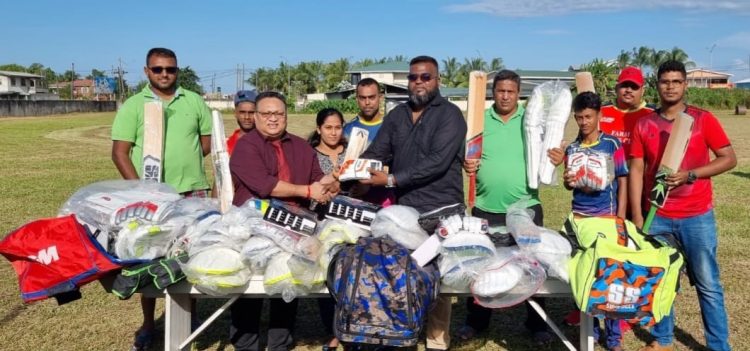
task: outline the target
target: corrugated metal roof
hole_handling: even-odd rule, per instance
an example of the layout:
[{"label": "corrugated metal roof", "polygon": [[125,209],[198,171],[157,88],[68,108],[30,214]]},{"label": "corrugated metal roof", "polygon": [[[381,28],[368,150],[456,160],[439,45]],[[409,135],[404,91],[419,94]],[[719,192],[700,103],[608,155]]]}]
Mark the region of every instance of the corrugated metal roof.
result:
[{"label": "corrugated metal roof", "polygon": [[409,72],[409,62],[403,61],[391,61],[388,62],[360,67],[355,67],[345,73],[382,72]]},{"label": "corrugated metal roof", "polygon": [[4,71],[0,71],[0,75],[11,76],[20,77],[39,78],[43,78],[43,76],[24,72]]}]

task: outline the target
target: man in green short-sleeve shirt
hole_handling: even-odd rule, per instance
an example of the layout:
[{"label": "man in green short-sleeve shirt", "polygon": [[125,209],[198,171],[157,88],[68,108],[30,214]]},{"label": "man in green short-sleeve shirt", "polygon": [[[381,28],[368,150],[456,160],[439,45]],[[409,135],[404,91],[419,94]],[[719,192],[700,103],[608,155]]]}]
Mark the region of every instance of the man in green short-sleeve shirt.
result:
[{"label": "man in green short-sleeve shirt", "polygon": [[[537,190],[529,188],[526,173],[526,162],[524,123],[524,108],[517,103],[521,84],[519,75],[509,70],[498,71],[493,80],[492,89],[494,104],[485,111],[481,160],[465,160],[464,167],[467,173],[477,172],[476,206],[472,209],[472,215],[487,220],[491,227],[505,226],[507,208],[522,198],[531,197],[526,205],[534,211],[533,222],[539,226],[543,226],[543,213]],[[457,333],[459,339],[468,340],[489,327],[492,310],[475,304],[472,297],[466,301],[467,313],[465,324]],[[543,319],[526,302],[527,316],[525,326],[531,333],[535,342],[541,344],[549,343],[552,338]],[[490,237],[496,245],[505,246],[513,244],[509,234],[492,233]],[[544,299],[536,299],[543,307]]]},{"label": "man in green short-sleeve shirt", "polygon": [[[204,169],[203,159],[210,151],[211,117],[209,109],[199,95],[176,85],[177,70],[169,75],[168,70],[176,67],[176,59],[156,54],[150,56],[146,73],[149,77],[149,84],[123,104],[116,116],[112,128],[113,152],[113,161],[125,179],[136,179],[141,177],[144,134],[144,102],[161,99],[165,113],[163,164],[163,182],[173,186],[180,194],[210,188]],[[159,74],[153,73],[152,69],[161,70]],[[154,62],[160,60],[169,61],[165,63]]]},{"label": "man in green short-sleeve shirt", "polygon": [[[112,160],[124,179],[139,179],[142,172],[142,160],[144,137],[144,102],[155,100],[162,101],[164,116],[164,142],[162,176],[161,181],[170,185],[185,197],[207,197],[209,186],[205,172],[203,158],[210,152],[211,140],[211,118],[209,109],[198,94],[182,88],[177,85],[179,70],[175,53],[171,50],[163,48],[154,48],[148,51],[144,71],[150,82],[140,92],[126,101],[117,113],[112,128]],[[154,321],[155,299],[141,296],[143,322],[136,334],[131,350],[137,351],[149,349],[154,337]]]}]

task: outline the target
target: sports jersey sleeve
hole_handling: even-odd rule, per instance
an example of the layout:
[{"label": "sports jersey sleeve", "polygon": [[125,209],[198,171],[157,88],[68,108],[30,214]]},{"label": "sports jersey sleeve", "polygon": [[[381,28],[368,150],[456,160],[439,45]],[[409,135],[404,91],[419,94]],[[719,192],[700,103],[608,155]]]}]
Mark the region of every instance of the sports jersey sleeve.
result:
[{"label": "sports jersey sleeve", "polygon": [[627,165],[624,149],[619,143],[615,143],[616,148],[613,154],[613,158],[615,169],[615,176],[618,177],[623,176],[627,176],[629,172]]},{"label": "sports jersey sleeve", "polygon": [[644,147],[643,142],[642,135],[645,125],[645,119],[640,119],[637,123],[634,128],[632,133],[631,138],[630,150],[629,155],[625,155],[629,158],[644,158]]},{"label": "sports jersey sleeve", "polygon": [[138,114],[137,103],[135,103],[131,100],[122,105],[122,106],[116,115],[112,127],[111,136],[111,140],[126,141],[133,143],[135,142],[136,138],[138,123]]},{"label": "sports jersey sleeve", "polygon": [[712,113],[708,113],[704,116],[703,123],[703,134],[707,144],[710,149],[715,152],[720,149],[731,145],[731,143],[723,128],[717,118]]}]

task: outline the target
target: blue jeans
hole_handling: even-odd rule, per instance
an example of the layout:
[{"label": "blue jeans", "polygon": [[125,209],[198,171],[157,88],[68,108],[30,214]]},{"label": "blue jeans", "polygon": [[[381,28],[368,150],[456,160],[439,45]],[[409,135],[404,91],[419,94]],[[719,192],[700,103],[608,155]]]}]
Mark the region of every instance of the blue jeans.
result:
[{"label": "blue jeans", "polygon": [[[686,261],[693,276],[700,305],[705,337],[708,348],[715,351],[726,351],[731,350],[728,340],[729,336],[727,315],[724,303],[723,287],[720,282],[719,269],[716,257],[717,243],[717,232],[714,211],[710,210],[704,214],[682,219],[673,219],[655,216],[649,231],[652,234],[672,233],[681,244],[684,251]],[[674,332],[674,308],[669,316],[665,317],[651,329],[651,333],[660,345],[668,345],[672,343]]]},{"label": "blue jeans", "polygon": [[[622,333],[620,324],[621,320],[605,319],[603,317],[604,323],[604,331],[606,338],[606,345],[608,349],[613,348],[617,346],[621,346],[622,338]],[[602,332],[601,327],[600,318],[594,318],[594,340],[599,340]]]}]

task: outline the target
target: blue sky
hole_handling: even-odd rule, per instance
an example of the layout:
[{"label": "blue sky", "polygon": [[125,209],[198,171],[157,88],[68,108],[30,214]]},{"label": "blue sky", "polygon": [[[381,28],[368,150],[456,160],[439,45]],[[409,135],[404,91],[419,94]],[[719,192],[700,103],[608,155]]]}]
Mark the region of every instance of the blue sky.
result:
[{"label": "blue sky", "polygon": [[561,70],[599,58],[612,59],[623,49],[644,46],[660,49],[683,48],[699,66],[731,73],[733,82],[750,77],[750,0],[632,0],[621,2],[606,0],[414,0],[392,1],[181,1],[58,1],[36,0],[3,3],[3,33],[0,37],[0,64],[15,63],[28,65],[37,61],[61,73],[75,63],[76,71],[85,76],[93,69],[110,70],[121,59],[131,86],[145,78],[142,72],[146,50],[157,45],[176,50],[180,66],[191,66],[200,75],[205,90],[211,90],[211,77],[216,76],[216,85],[229,94],[235,90],[235,67],[243,63],[247,71],[260,67],[276,67],[281,60],[291,63],[315,60],[330,61],[343,57],[353,60],[399,55],[411,56],[427,54],[441,60],[452,56],[460,59],[480,56],[489,61],[494,57],[502,57],[507,68]]}]

